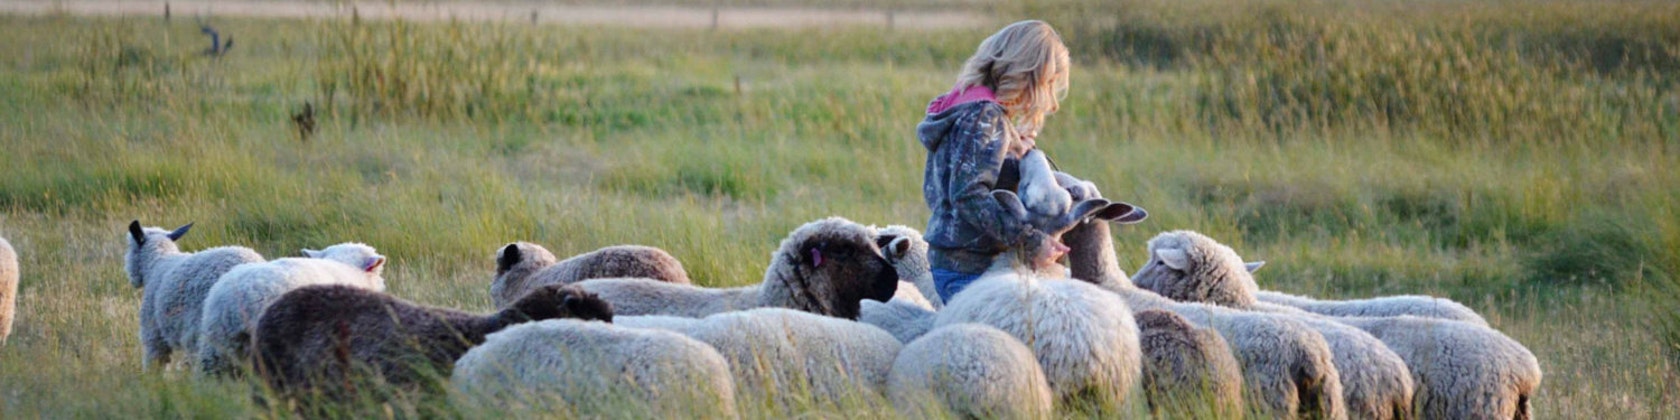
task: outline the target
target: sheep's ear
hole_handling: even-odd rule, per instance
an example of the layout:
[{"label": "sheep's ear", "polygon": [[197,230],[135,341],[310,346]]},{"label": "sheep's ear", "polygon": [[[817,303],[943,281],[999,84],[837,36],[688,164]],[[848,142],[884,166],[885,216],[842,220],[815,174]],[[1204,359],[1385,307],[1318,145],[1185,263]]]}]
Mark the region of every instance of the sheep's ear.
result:
[{"label": "sheep's ear", "polygon": [[323,258],[323,251],[320,251],[308,249],[301,249],[302,253],[309,258]]},{"label": "sheep's ear", "polygon": [[365,272],[371,273],[381,268],[385,263],[387,259],[381,256],[375,256],[367,259],[364,263],[362,269]]},{"label": "sheep's ear", "polygon": [[511,243],[506,246],[498,253],[497,264],[497,269],[498,273],[507,271],[521,260],[521,255],[516,243]]},{"label": "sheep's ear", "polygon": [[137,220],[132,220],[128,227],[128,231],[133,239],[138,244],[145,244],[145,236],[142,228]]},{"label": "sheep's ear", "polygon": [[189,223],[182,226],[167,234],[168,238],[173,241],[178,241],[193,227],[193,223]]},{"label": "sheep's ear", "polygon": [[1264,261],[1256,261],[1254,262],[1249,262],[1244,264],[1247,271],[1251,273],[1255,272],[1264,266],[1267,263]]},{"label": "sheep's ear", "polygon": [[[1103,206],[1097,209],[1091,216],[1092,218],[1106,220],[1116,220],[1133,212],[1136,207],[1128,203],[1122,202],[1114,202],[1103,200]],[[1101,200],[1099,199],[1086,200],[1089,201]]]},{"label": "sheep's ear", "polygon": [[1166,249],[1160,249],[1156,251],[1156,255],[1167,267],[1177,270],[1185,270],[1188,266],[1188,257],[1186,253],[1183,249],[1171,248]]},{"label": "sheep's ear", "polygon": [[1016,218],[1020,220],[1026,220],[1028,217],[1028,213],[1018,195],[1013,192],[1005,190],[993,190],[991,193],[993,198],[1007,211],[1011,213]]},{"label": "sheep's ear", "polygon": [[812,246],[808,252],[810,264],[814,267],[821,267],[824,263],[824,257],[820,246]]},{"label": "sheep's ear", "polygon": [[1132,224],[1140,222],[1147,217],[1147,212],[1140,207],[1124,202],[1114,202],[1110,206],[1103,209],[1095,216],[1096,218],[1110,221],[1122,224]]},{"label": "sheep's ear", "polygon": [[910,250],[911,244],[910,239],[901,237],[892,241],[887,248],[890,257],[895,260],[904,258]]},{"label": "sheep's ear", "polygon": [[1110,219],[1111,221],[1122,224],[1134,224],[1142,221],[1147,218],[1148,214],[1143,208],[1139,207],[1133,206],[1131,212],[1114,219]]}]

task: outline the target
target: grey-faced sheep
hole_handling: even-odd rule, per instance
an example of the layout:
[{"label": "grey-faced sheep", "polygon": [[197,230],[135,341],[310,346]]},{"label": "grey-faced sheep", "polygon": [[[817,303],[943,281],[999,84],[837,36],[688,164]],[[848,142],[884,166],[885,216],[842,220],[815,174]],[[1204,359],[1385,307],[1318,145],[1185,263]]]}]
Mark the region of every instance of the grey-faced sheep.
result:
[{"label": "grey-faced sheep", "polygon": [[1075,205],[1074,213],[1043,219],[1030,219],[1018,197],[1006,191],[997,191],[993,197],[1024,221],[1048,234],[1050,238],[1039,243],[1024,243],[998,256],[990,269],[949,301],[935,316],[934,329],[962,323],[977,323],[994,327],[1011,334],[1031,348],[1059,401],[1093,403],[1099,409],[1122,408],[1141,377],[1137,329],[1127,305],[1115,296],[1089,284],[1064,279],[1065,270],[1054,263],[1058,250],[1066,249],[1053,239],[1078,221],[1091,217],[1113,205],[1102,199],[1084,201]]},{"label": "grey-faced sheep", "polygon": [[192,253],[181,252],[176,242],[188,232],[193,224],[188,224],[171,231],[153,227],[142,227],[137,220],[128,225],[129,248],[125,257],[125,270],[133,287],[142,288],[142,302],[139,312],[140,336],[144,352],[143,367],[161,367],[169,362],[175,351],[195,351],[200,339],[202,310],[207,295],[221,276],[238,265],[263,261],[264,257],[249,248],[228,246],[211,248]]},{"label": "grey-faced sheep", "polygon": [[659,316],[627,316],[614,319],[616,324],[627,327],[669,329],[711,345],[728,361],[741,406],[775,407],[781,413],[797,413],[809,409],[830,410],[875,403],[874,399],[883,397],[888,374],[903,344],[888,333],[858,322],[783,308],[759,308],[744,311],[720,313],[700,319]]},{"label": "grey-faced sheep", "polygon": [[16,305],[16,297],[18,292],[19,274],[19,266],[16,252],[9,242],[4,238],[0,236],[0,345],[4,345],[11,334]]},{"label": "grey-faced sheep", "polygon": [[[1260,302],[1249,305],[1245,309],[1309,317],[1354,326],[1374,336],[1403,360],[1418,388],[1412,407],[1424,418],[1512,419],[1532,417],[1530,400],[1540,383],[1542,374],[1536,358],[1522,345],[1493,329],[1475,324],[1441,319],[1409,316],[1371,318],[1361,317],[1323,317],[1291,307]],[[1196,276],[1162,276],[1163,287],[1171,289],[1193,289],[1199,287],[1171,284],[1175,282],[1195,282],[1203,279]],[[1235,253],[1210,253],[1205,256],[1227,260],[1223,264],[1232,267],[1244,267]],[[1246,269],[1227,269],[1238,281],[1219,282],[1226,285],[1253,280]],[[1239,297],[1229,302],[1253,302],[1253,297]],[[1231,290],[1249,290],[1258,288],[1242,287]]]},{"label": "grey-faced sheep", "polygon": [[888,387],[890,396],[899,413],[912,418],[1048,419],[1055,404],[1048,383],[1032,351],[1009,333],[982,324],[957,324],[935,330],[911,342],[900,351],[889,376]]},{"label": "grey-faced sheep", "polygon": [[1239,363],[1222,337],[1212,330],[1195,327],[1187,320],[1173,312],[1161,310],[1145,310],[1134,313],[1139,332],[1145,394],[1152,412],[1170,417],[1232,418],[1242,415],[1242,374]]},{"label": "grey-faced sheep", "polygon": [[[1194,232],[1174,231],[1160,234],[1149,241],[1150,259],[1131,279],[1138,286],[1174,300],[1209,303],[1228,302],[1246,302],[1225,306],[1250,307],[1256,304],[1253,293],[1257,288],[1247,267],[1232,249]],[[1343,398],[1351,418],[1390,419],[1410,416],[1415,387],[1403,360],[1375,337],[1356,328],[1312,316],[1296,319],[1323,335],[1330,347],[1343,387]]]},{"label": "grey-faced sheep", "polygon": [[423,306],[379,292],[342,284],[304,286],[287,292],[263,311],[254,334],[253,345],[257,371],[279,394],[308,401],[339,402],[355,398],[356,385],[387,384],[406,390],[431,390],[453,369],[453,362],[473,346],[484,342],[486,335],[510,326],[530,321],[563,318],[612,321],[611,305],[573,286],[552,285],[532,290],[506,309],[482,316],[449,309]]},{"label": "grey-faced sheep", "polygon": [[381,274],[386,259],[370,247],[357,243],[344,243],[319,251],[305,250],[306,258],[284,258],[262,263],[253,263],[237,266],[218,279],[205,297],[197,352],[200,372],[211,374],[239,374],[238,366],[249,359],[248,347],[252,333],[262,312],[271,304],[287,292],[300,287],[319,284],[343,284],[382,292],[385,287]]},{"label": "grey-faced sheep", "polygon": [[584,418],[607,417],[736,419],[735,387],[727,362],[713,347],[676,332],[564,319],[521,324],[488,336],[484,343],[471,349],[457,361],[450,382],[457,393],[475,403],[502,405],[513,403],[518,406],[560,411],[566,415]]},{"label": "grey-faced sheep", "polygon": [[[1253,313],[1209,304],[1176,302],[1133,285],[1118,263],[1109,226],[1105,223],[1094,221],[1081,224],[1063,235],[1062,239],[1071,249],[1068,258],[1072,278],[1093,283],[1119,296],[1135,312],[1156,309],[1174,312],[1199,327],[1214,329],[1223,337],[1241,366],[1243,373],[1245,403],[1269,417],[1292,418],[1299,416],[1330,418],[1347,418],[1347,410],[1341,398],[1342,388],[1329,346],[1322,335],[1298,321],[1274,314]],[[1184,363],[1196,363],[1195,359],[1186,357]],[[1218,351],[1210,348],[1202,351]]]},{"label": "grey-faced sheep", "polygon": [[678,284],[691,284],[690,280],[680,261],[663,250],[653,247],[634,245],[609,246],[557,262],[553,254],[539,245],[523,242],[507,244],[498,251],[496,275],[490,287],[490,293],[496,308],[505,307],[530,290],[552,284],[570,284],[589,279],[608,278],[643,278]]},{"label": "grey-faced sheep", "polygon": [[805,224],[792,232],[772,255],[762,282],[757,285],[724,289],[707,288],[642,279],[596,279],[575,283],[613,303],[616,312],[625,315],[671,315],[701,317],[716,313],[762,307],[782,307],[848,319],[857,319],[861,300],[867,299],[887,301],[897,290],[898,277],[879,251],[875,230],[842,218],[834,217]]}]

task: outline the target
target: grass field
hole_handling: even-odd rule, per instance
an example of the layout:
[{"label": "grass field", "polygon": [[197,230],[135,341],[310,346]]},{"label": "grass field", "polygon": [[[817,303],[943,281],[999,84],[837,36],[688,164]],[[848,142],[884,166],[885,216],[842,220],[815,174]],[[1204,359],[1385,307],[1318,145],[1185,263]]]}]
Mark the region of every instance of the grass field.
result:
[{"label": "grass field", "polygon": [[[960,63],[993,28],[949,31],[814,30],[666,31],[469,23],[223,20],[217,25],[239,44],[220,60],[200,56],[205,40],[189,20],[0,17],[0,233],[19,249],[23,273],[16,332],[0,353],[0,418],[260,416],[243,383],[140,373],[136,311],[141,298],[123,276],[124,224],[135,218],[150,226],[197,223],[184,248],[243,243],[273,258],[349,240],[370,243],[392,258],[386,275],[392,294],[418,302],[486,311],[495,248],[528,239],[565,256],[623,242],[659,246],[680,258],[698,283],[721,286],[756,282],[779,238],[803,222],[835,214],[868,224],[924,225],[928,213],[919,193],[924,151],[912,133],[927,100],[948,88]],[[1680,144],[1680,5],[1651,2],[1542,1],[1408,2],[1408,8],[1361,0],[1245,3],[1096,1],[983,6],[1001,21],[1040,16],[1061,27],[1077,57],[1072,90],[1039,140],[1062,168],[1151,211],[1144,224],[1117,230],[1122,264],[1135,270],[1147,239],[1165,229],[1197,229],[1268,265],[1258,278],[1264,287],[1330,297],[1431,293],[1463,301],[1536,353],[1547,376],[1534,406],[1542,418],[1675,418],[1680,414]],[[318,109],[319,130],[304,139],[289,118],[307,102]]]}]

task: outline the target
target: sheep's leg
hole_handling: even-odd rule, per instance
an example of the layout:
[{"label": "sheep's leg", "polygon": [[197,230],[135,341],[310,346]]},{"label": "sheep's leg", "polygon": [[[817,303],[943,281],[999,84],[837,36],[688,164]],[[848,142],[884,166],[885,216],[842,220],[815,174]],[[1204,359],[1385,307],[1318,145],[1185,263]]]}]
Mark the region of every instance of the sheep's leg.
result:
[{"label": "sheep's leg", "polygon": [[170,362],[173,350],[160,335],[152,332],[143,337],[144,356],[142,362],[142,366],[144,370],[162,369]]}]

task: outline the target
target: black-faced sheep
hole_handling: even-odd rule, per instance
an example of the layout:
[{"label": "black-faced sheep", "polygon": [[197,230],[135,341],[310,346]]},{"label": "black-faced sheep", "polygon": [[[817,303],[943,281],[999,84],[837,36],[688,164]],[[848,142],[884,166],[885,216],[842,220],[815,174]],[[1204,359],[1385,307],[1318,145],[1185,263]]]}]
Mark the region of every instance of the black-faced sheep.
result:
[{"label": "black-faced sheep", "polygon": [[673,315],[689,317],[703,317],[711,314],[762,307],[781,307],[848,319],[857,319],[861,300],[887,301],[897,290],[898,276],[884,258],[876,242],[877,236],[875,230],[842,218],[835,217],[807,223],[791,233],[773,254],[761,284],[727,289],[715,289],[643,279],[594,279],[575,284],[597,294],[614,305],[615,311],[624,315]]},{"label": "black-faced sheep", "polygon": [[529,290],[552,284],[570,284],[589,279],[608,278],[643,278],[679,284],[691,283],[680,261],[659,248],[635,245],[610,246],[555,262],[555,256],[542,246],[525,242],[517,242],[506,245],[498,251],[496,259],[496,275],[490,287],[490,293],[494,304],[499,308],[511,303]]},{"label": "black-faced sheep", "polygon": [[126,229],[130,246],[125,257],[125,268],[132,286],[144,289],[139,313],[141,342],[144,350],[143,367],[161,367],[169,362],[175,351],[194,352],[200,340],[202,310],[208,294],[220,277],[238,265],[264,261],[263,257],[250,248],[227,246],[207,249],[193,253],[183,253],[176,244],[193,226],[188,224],[171,231],[153,227],[142,227],[138,221],[132,221]]},{"label": "black-faced sheep", "polygon": [[610,321],[613,315],[609,304],[575,287],[556,285],[535,289],[506,309],[482,316],[450,309],[422,306],[379,292],[342,284],[304,286],[286,293],[263,312],[256,328],[253,341],[256,370],[281,395],[303,399],[320,398],[324,401],[342,401],[354,398],[357,387],[383,383],[406,389],[436,390],[426,385],[435,385],[449,374],[455,361],[471,347],[484,342],[486,335],[518,323],[557,318],[575,318]]},{"label": "black-faced sheep", "polygon": [[585,418],[605,417],[737,419],[734,384],[727,361],[711,346],[676,332],[566,319],[519,324],[488,336],[483,344],[473,347],[456,362],[450,381],[454,390],[470,404],[514,405]]},{"label": "black-faced sheep", "polygon": [[357,243],[344,243],[319,251],[305,250],[306,258],[284,258],[262,263],[253,263],[237,266],[218,279],[205,297],[198,341],[198,367],[202,373],[223,375],[240,374],[239,368],[249,359],[248,346],[259,317],[268,306],[287,292],[300,287],[319,284],[343,284],[382,292],[385,287],[381,274],[386,259],[369,246]]}]

